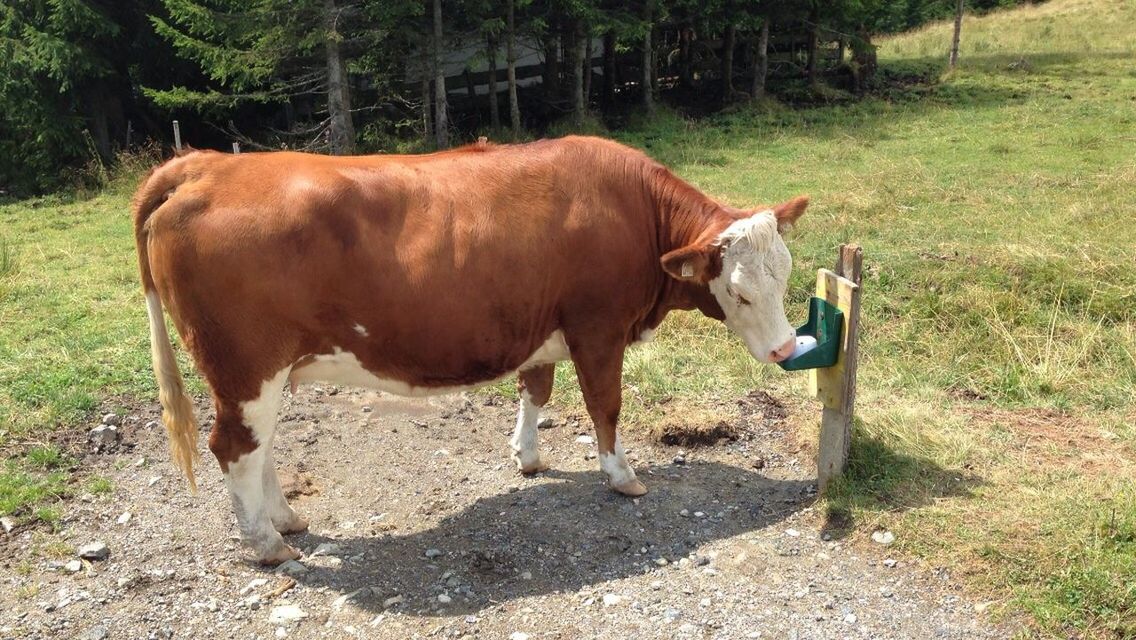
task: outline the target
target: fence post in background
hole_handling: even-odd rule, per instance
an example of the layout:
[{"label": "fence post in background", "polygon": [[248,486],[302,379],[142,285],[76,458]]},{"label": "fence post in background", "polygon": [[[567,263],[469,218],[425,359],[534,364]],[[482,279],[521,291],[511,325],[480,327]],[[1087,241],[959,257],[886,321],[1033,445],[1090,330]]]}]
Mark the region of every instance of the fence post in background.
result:
[{"label": "fence post in background", "polygon": [[816,295],[836,306],[843,312],[845,320],[842,343],[836,364],[831,367],[810,370],[810,389],[823,405],[817,457],[818,469],[818,486],[822,491],[829,481],[843,472],[848,459],[855,403],[858,345],[862,251],[858,245],[841,245],[834,272],[823,269],[818,271]]},{"label": "fence post in background", "polygon": [[174,134],[175,146],[176,151],[180,153],[182,149],[181,137],[179,123],[177,120],[174,120],[172,124],[173,124],[173,130]]},{"label": "fence post in background", "polygon": [[239,142],[234,141],[232,144],[232,149],[234,154],[240,154],[240,146]]}]

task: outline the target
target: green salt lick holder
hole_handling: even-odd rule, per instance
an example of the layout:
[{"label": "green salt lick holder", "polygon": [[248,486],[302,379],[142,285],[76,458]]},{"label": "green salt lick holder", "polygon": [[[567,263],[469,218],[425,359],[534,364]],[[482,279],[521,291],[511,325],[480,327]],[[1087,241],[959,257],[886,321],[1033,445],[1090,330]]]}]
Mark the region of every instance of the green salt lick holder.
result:
[{"label": "green salt lick holder", "polygon": [[811,297],[808,320],[806,324],[797,329],[797,335],[808,335],[817,339],[817,346],[810,351],[794,358],[787,359],[778,363],[781,368],[787,371],[805,370],[833,366],[837,361],[841,345],[844,320],[842,311],[821,297]]}]

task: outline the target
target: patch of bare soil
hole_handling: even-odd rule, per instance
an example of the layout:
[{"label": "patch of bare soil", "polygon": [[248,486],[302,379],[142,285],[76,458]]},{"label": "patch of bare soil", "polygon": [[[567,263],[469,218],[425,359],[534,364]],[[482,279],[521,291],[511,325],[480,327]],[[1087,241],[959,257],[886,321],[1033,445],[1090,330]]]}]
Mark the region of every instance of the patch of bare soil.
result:
[{"label": "patch of bare soil", "polygon": [[986,407],[970,407],[965,410],[975,421],[1007,430],[1012,436],[1012,446],[1023,453],[1023,458],[1033,464],[1044,466],[1070,466],[1086,471],[1101,471],[1112,473],[1132,467],[1131,454],[1126,451],[1120,437],[1075,414],[1051,409],[997,409]]},{"label": "patch of bare soil", "polygon": [[[0,638],[513,638],[1001,638],[1008,633],[979,620],[951,577],[900,561],[885,563],[887,547],[822,539],[812,460],[802,457],[786,425],[787,411],[776,399],[758,392],[718,409],[729,418],[712,442],[668,445],[636,432],[624,434],[630,458],[651,493],[632,501],[606,488],[592,445],[576,441],[591,425],[555,413],[553,427],[540,431],[542,457],[553,469],[528,479],[515,473],[506,444],[515,420],[516,401],[473,396],[407,400],[369,392],[310,387],[285,401],[275,448],[282,481],[294,505],[312,521],[311,531],[288,538],[306,554],[301,561],[272,571],[245,559],[218,468],[206,463],[199,473],[200,493],[191,497],[167,459],[166,440],[154,406],[134,407],[123,420],[123,442],[113,452],[87,455],[83,469],[114,481],[111,496],[80,496],[65,506],[60,531],[19,529],[0,539]],[[109,558],[67,566],[79,546],[97,540],[109,546]],[[201,404],[203,452],[210,411]]]}]

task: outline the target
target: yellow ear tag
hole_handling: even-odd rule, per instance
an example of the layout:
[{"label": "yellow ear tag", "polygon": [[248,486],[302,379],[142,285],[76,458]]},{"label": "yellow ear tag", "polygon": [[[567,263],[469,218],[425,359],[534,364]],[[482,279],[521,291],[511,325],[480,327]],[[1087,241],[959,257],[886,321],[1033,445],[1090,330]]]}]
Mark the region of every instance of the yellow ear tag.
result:
[{"label": "yellow ear tag", "polygon": [[689,262],[685,262],[682,267],[681,272],[681,276],[685,278],[694,277],[694,272],[693,265]]}]

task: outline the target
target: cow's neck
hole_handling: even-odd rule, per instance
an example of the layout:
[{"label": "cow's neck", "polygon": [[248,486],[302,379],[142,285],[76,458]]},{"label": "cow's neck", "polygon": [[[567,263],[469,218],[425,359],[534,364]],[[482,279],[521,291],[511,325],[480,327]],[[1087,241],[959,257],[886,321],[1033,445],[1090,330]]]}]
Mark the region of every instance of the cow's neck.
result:
[{"label": "cow's neck", "polygon": [[[653,198],[658,218],[658,233],[659,257],[671,251],[699,242],[710,242],[734,221],[730,211],[666,170],[661,168],[652,182],[654,186]],[[721,309],[713,295],[705,284],[680,282],[664,275],[660,283],[660,291],[649,321],[653,327],[657,325],[669,311],[698,309],[706,315],[721,320],[723,316]]]}]

